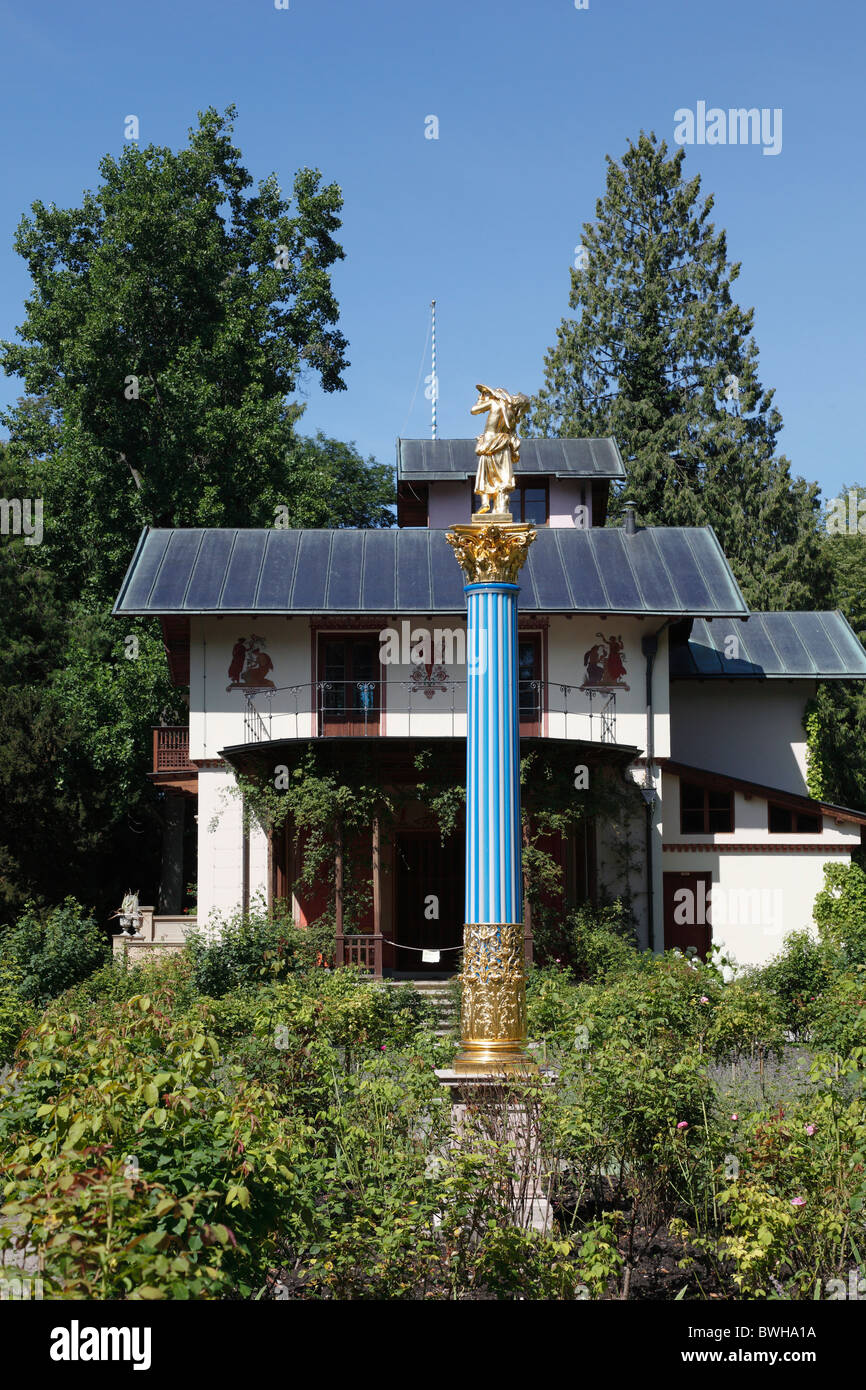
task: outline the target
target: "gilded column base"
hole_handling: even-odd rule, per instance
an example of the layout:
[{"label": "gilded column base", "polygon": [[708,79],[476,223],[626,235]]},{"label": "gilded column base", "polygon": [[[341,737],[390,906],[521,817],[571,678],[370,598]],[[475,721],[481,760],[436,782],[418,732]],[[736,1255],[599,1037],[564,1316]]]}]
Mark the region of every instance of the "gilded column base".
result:
[{"label": "gilded column base", "polygon": [[511,1071],[532,1071],[537,1069],[527,1052],[524,928],[522,923],[465,924],[461,1000],[461,1049],[453,1063],[455,1073],[485,1075]]}]

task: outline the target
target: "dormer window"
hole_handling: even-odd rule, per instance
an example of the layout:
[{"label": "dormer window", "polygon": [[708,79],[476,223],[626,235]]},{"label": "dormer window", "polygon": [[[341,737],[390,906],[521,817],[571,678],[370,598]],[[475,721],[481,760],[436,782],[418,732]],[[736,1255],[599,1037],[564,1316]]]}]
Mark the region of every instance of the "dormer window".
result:
[{"label": "dormer window", "polygon": [[516,520],[522,522],[530,522],[538,526],[547,526],[549,519],[549,488],[547,480],[522,480],[517,479],[517,484],[512,495],[511,510]]},{"label": "dormer window", "polygon": [[[549,483],[547,479],[529,478],[521,478],[517,476],[516,485],[510,497],[509,509],[516,522],[529,522],[536,526],[547,526],[549,522]],[[473,510],[477,510],[480,498],[473,496]]]}]

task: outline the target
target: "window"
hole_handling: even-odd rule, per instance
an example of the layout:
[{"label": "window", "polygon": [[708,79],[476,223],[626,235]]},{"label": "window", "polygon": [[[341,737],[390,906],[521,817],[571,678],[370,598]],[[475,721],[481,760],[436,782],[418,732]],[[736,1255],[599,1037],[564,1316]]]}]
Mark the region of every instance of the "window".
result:
[{"label": "window", "polygon": [[534,634],[530,636],[521,636],[518,641],[518,686],[520,733],[524,735],[536,735],[540,733],[541,693],[541,646],[539,637]]},{"label": "window", "polygon": [[[549,507],[549,487],[546,479],[540,480],[536,479],[532,481],[518,481],[510,496],[509,509],[517,522],[530,522],[538,526],[548,525]],[[474,495],[474,506],[481,502],[477,495]]]},{"label": "window", "polygon": [[512,495],[511,509],[516,520],[542,526],[548,524],[548,485],[546,481],[525,482],[518,482]]},{"label": "window", "polygon": [[731,832],[734,828],[733,795],[730,791],[717,789],[697,783],[680,781],[680,829],[682,834],[707,834]]},{"label": "window", "polygon": [[808,834],[822,834],[822,816],[806,813],[769,802],[768,809],[768,827],[770,833],[791,834],[795,833]]}]

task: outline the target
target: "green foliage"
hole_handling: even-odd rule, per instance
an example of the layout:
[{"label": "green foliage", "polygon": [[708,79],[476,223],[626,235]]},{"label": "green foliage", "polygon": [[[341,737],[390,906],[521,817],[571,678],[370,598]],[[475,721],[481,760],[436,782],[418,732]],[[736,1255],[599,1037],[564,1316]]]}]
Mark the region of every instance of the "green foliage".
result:
[{"label": "green foliage", "polygon": [[848,973],[837,974],[811,1007],[810,1042],[816,1049],[846,1058],[852,1056],[856,1048],[866,1049],[866,966],[858,965]]},{"label": "green foliage", "polygon": [[131,146],[100,164],[101,183],[74,209],[39,200],[20,224],[15,242],[33,281],[18,342],[3,344],[0,359],[8,372],[22,376],[28,394],[3,416],[11,437],[0,458],[4,496],[42,499],[44,536],[39,546],[4,538],[0,563],[0,909],[8,919],[29,898],[54,904],[70,891],[108,915],[131,881],[152,901],[158,880],[162,816],[159,791],[148,783],[151,725],[186,720],[186,708],[170,681],[158,628],[145,620],[128,620],[122,631],[109,612],[143,526],[379,526],[392,524],[393,474],[345,443],[295,433],[302,408],[288,399],[312,372],[326,391],[342,389],[346,342],[339,330],[330,269],[344,255],[336,240],[342,195],[315,170],[300,169],[286,198],[272,175],[255,188],[233,142],[232,111],[204,111],[184,150]]},{"label": "green foliage", "polygon": [[828,781],[831,774],[827,753],[826,742],[818,699],[812,699],[806,705],[803,717],[803,728],[806,735],[807,787],[810,796],[817,800],[826,800]]},{"label": "green foliage", "polygon": [[777,994],[763,986],[759,974],[747,975],[727,984],[713,1007],[710,1027],[706,1036],[706,1047],[717,1061],[736,1062],[742,1059],[772,1055],[778,1058],[784,1053],[787,1029],[785,1006]]},{"label": "green foliage", "polygon": [[[720,1062],[768,1057],[780,1044],[781,1010],[760,970],[725,984],[722,964],[630,951],[628,965],[587,983],[551,967],[531,971],[528,990],[530,1032],[557,1056],[555,1073],[494,1084],[464,1112],[459,1130],[433,1066],[447,1064],[449,1049],[432,1037],[427,1006],[414,990],[366,980],[353,971],[297,967],[273,976],[263,918],[232,966],[243,983],[212,998],[196,991],[196,960],[174,956],[129,970],[109,962],[52,1003],[19,1044],[13,1072],[0,1091],[0,1147],[8,1244],[28,1240],[37,1248],[51,1296],[62,1298],[212,1298],[269,1296],[281,1281],[299,1299],[556,1299],[625,1297],[665,1224],[681,1240],[690,1296],[700,1296],[708,1277],[730,1296],[801,1298],[847,1265],[862,1241],[866,1167],[862,971],[836,971],[813,1018],[814,1045],[831,1047],[834,1055],[815,1060],[809,1087],[784,1105],[732,1115],[712,1075]],[[528,1202],[549,1193],[558,1219],[544,1234],[527,1229]]]},{"label": "green foliage", "polygon": [[19,992],[26,1001],[41,1006],[87,976],[106,960],[110,949],[106,934],[74,899],[68,897],[61,906],[44,913],[30,904],[18,921],[0,935],[0,960],[20,972]]},{"label": "green foliage", "polygon": [[364,461],[353,445],[330,439],[319,430],[313,438],[300,437],[295,442],[287,462],[287,477],[284,487],[285,517],[281,513],[279,524],[291,527],[329,528],[350,527],[391,527],[394,523],[393,505],[397,502],[393,466],[376,463],[372,457]]},{"label": "green foliage", "polygon": [[[66,1296],[87,1296],[95,1260],[103,1269],[103,1297],[136,1296],[126,1269],[104,1268],[97,1232],[80,1261],[70,1263],[65,1242],[46,1241],[45,1183],[55,1195],[68,1187],[74,1204],[81,1184],[94,1183],[95,1218],[106,1193],[109,1234],[125,1252],[144,1231],[154,1238],[144,1243],[145,1253],[170,1256],[168,1267],[147,1270],[165,1296],[175,1296],[176,1256],[195,1264],[216,1225],[231,1228],[223,1254],[241,1287],[259,1278],[280,1207],[288,1201],[295,1180],[288,1164],[290,1149],[303,1147],[278,1095],[229,1063],[218,1068],[219,1048],[194,1021],[184,1022],[158,1006],[168,999],[139,995],[116,1004],[108,1021],[84,1030],[79,1016],[57,1013],[28,1035],[19,1051],[0,1116],[0,1147],[8,1172],[5,1214],[41,1241],[48,1285],[63,1287]],[[111,1213],[120,1166],[135,1191]],[[84,1223],[80,1213],[69,1217],[78,1236]],[[180,1243],[160,1240],[161,1233],[182,1236]]]},{"label": "green foliage", "polygon": [[[496,1299],[574,1300],[580,1286],[583,1272],[570,1241],[556,1239],[533,1231],[491,1224],[483,1235],[479,1246],[474,1278]],[[596,1260],[592,1267],[595,1274],[597,1266],[597,1253]]]},{"label": "green foliage", "polygon": [[866,871],[856,863],[846,864],[827,864],[824,869],[825,887],[817,896],[814,909],[814,919],[819,929],[822,940],[839,952],[848,965],[866,965]]},{"label": "green foliage", "polygon": [[577,978],[595,981],[621,974],[635,966],[638,958],[638,942],[633,922],[623,903],[619,899],[613,903],[597,906],[587,902],[565,912],[542,914],[537,926],[533,916],[533,932],[537,958],[573,972]]},{"label": "green foliage", "polygon": [[185,149],[127,145],[118,159],[107,155],[100,163],[101,184],[77,208],[63,209],[37,201],[19,226],[15,244],[34,281],[20,342],[3,345],[3,365],[50,407],[51,417],[13,409],[7,416],[15,452],[41,458],[46,492],[46,539],[50,563],[71,593],[89,593],[110,600],[142,526],[272,524],[277,505],[286,502],[293,474],[285,467],[294,445],[293,424],[301,411],[285,402],[307,371],[316,372],[325,391],[343,389],[346,341],[335,325],[338,313],[329,273],[344,254],[335,239],[341,208],[340,190],[311,168],[296,173],[291,198],[284,197],[273,174],[256,187],[232,141],[233,107],[222,116],[211,108],[201,114]]},{"label": "green foliage", "polygon": [[733,1151],[728,1158],[728,1177],[733,1159],[736,1163],[735,1177],[717,1197],[723,1228],[689,1233],[693,1247],[709,1251],[724,1266],[738,1297],[798,1299],[820,1297],[830,1278],[861,1260],[866,1146],[866,1116],[861,1082],[866,1052],[859,1046],[843,1064],[818,1057],[812,1066],[810,1090],[774,1112],[732,1117],[737,1125],[729,1141]]},{"label": "green foliage", "polygon": [[[807,735],[809,793],[833,804],[861,809],[866,808],[866,692],[861,681],[832,681],[819,686],[815,697],[807,706],[804,723]],[[830,602],[845,615],[862,644],[866,645],[866,538],[862,533],[836,532],[831,531],[823,542],[823,560],[831,579],[832,593]],[[861,506],[866,490],[863,486],[851,485],[840,490],[847,511],[849,494],[853,493],[856,504]]]},{"label": "green foliage", "polygon": [[95,1165],[71,1172],[66,1154],[50,1159],[43,1168],[38,1189],[33,1187],[28,1163],[12,1164],[7,1192],[14,1190],[15,1178],[23,1185],[25,1195],[6,1201],[0,1209],[0,1236],[7,1245],[23,1236],[42,1251],[48,1297],[62,1300],[182,1300],[214,1298],[230,1289],[230,1279],[222,1270],[223,1252],[235,1240],[230,1228],[220,1223],[203,1223],[196,1218],[196,1207],[212,1198],[212,1193],[193,1192],[180,1199],[160,1184],[126,1180],[122,1161],[107,1159],[97,1146],[83,1156]]},{"label": "green foliage", "polygon": [[253,912],[247,915],[237,913],[226,920],[216,920],[207,934],[199,930],[190,930],[186,936],[186,949],[192,964],[192,976],[195,987],[200,993],[217,997],[246,984],[257,984],[268,978],[281,978],[294,968],[294,933],[283,914],[269,915],[265,912]]},{"label": "green foliage", "polygon": [[0,1067],[12,1061],[15,1049],[23,1033],[38,1020],[38,1012],[22,993],[23,972],[5,960],[0,953]]},{"label": "green foliage", "polygon": [[782,417],[758,378],[758,351],[752,336],[754,312],[737,307],[730,292],[741,268],[728,260],[726,237],[710,220],[713,198],[700,198],[700,179],[683,177],[684,149],[667,158],[667,144],[643,133],[618,163],[609,158],[605,193],[596,205],[596,220],[582,227],[585,264],[571,271],[569,305],[579,316],[560,322],[556,342],[545,357],[545,384],[533,401],[530,432],[551,436],[615,436],[627,463],[629,496],[636,500],[640,519],[649,525],[713,525],[751,608],[810,608],[824,604],[829,587],[822,561],[818,488],[790,475],[790,463],[775,452]]},{"label": "green foliage", "polygon": [[778,1000],[785,1026],[797,1038],[808,1036],[811,1023],[813,1004],[828,986],[834,972],[834,960],[826,948],[807,931],[790,933],[785,939],[783,949],[760,970],[760,978],[765,986]]}]

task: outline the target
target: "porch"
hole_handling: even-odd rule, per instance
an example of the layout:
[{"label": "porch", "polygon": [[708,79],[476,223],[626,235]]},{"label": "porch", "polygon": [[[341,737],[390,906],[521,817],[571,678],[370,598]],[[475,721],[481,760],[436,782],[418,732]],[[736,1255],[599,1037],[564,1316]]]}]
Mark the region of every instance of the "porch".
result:
[{"label": "porch", "polygon": [[[335,820],[326,865],[316,866],[314,887],[302,887],[306,841],[289,816],[270,836],[267,846],[268,900],[290,903],[294,922],[303,927],[328,918],[334,925],[332,960],[336,966],[351,965],[374,977],[424,977],[455,973],[460,969],[465,913],[465,841],[461,809],[445,834],[430,804],[444,789],[462,788],[465,775],[465,741],[459,738],[430,741],[388,739],[381,741],[347,737],[296,743],[290,740],[224,749],[221,755],[234,770],[257,780],[272,780],[274,767],[284,765],[287,783],[312,751],[316,757],[316,778],[332,778],[344,786],[381,787],[383,809],[362,830],[348,831]],[[595,897],[597,886],[594,822],[589,814],[578,828],[542,844],[560,866],[563,900],[570,905]],[[580,760],[612,774],[632,761],[637,750],[586,745],[528,738],[521,744],[524,756],[535,750],[563,776],[566,800],[575,797],[572,768]],[[531,817],[534,797],[545,798],[548,782],[540,764],[534,764],[526,806]],[[527,895],[525,913],[525,957],[532,961],[534,948],[532,908]]]}]

